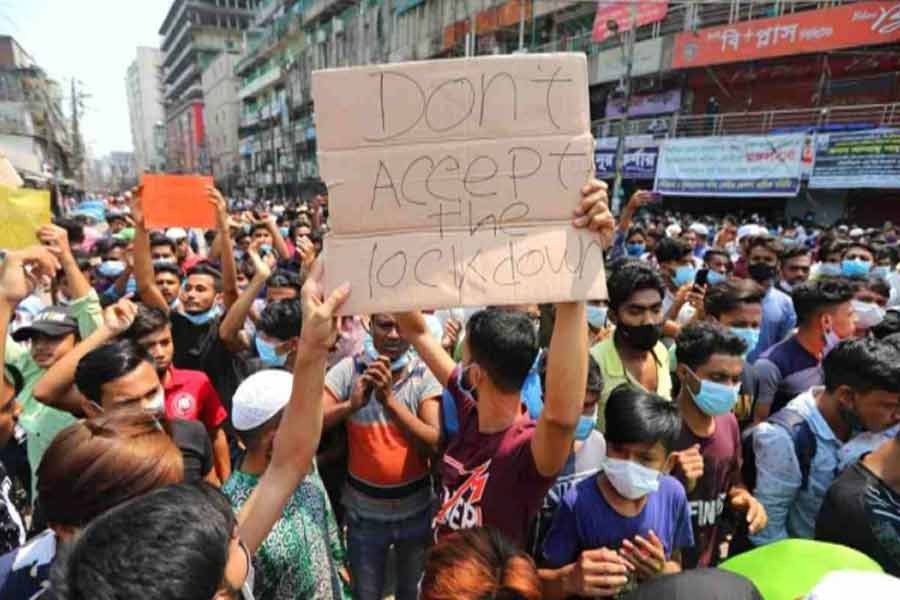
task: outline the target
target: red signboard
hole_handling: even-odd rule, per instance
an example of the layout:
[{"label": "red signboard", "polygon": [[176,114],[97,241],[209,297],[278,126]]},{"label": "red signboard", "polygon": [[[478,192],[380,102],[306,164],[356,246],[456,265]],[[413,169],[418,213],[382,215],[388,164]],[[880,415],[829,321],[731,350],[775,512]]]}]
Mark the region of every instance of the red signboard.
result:
[{"label": "red signboard", "polygon": [[885,44],[900,41],[900,4],[896,1],[875,1],[850,4],[827,9],[803,12],[779,17],[749,21],[680,34],[676,36],[672,67],[677,69],[770,58],[788,55],[811,53],[856,46]]},{"label": "red signboard", "polygon": [[[615,21],[618,25],[618,31],[623,32],[631,30],[633,25],[642,26],[663,20],[667,16],[668,6],[668,0],[653,0],[611,1],[601,0],[598,6],[593,27],[593,41],[599,43],[604,41],[613,34],[607,27],[608,21]],[[634,15],[632,11],[632,4],[635,8]]]}]

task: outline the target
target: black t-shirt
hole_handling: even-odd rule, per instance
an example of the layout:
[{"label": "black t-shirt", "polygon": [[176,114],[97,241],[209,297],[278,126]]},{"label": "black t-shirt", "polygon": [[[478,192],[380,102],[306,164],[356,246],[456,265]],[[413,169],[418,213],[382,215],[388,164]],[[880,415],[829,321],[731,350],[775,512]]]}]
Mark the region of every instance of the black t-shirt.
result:
[{"label": "black t-shirt", "polygon": [[197,325],[188,320],[184,315],[173,311],[170,316],[174,346],[173,364],[176,368],[197,370],[207,373],[230,417],[233,394],[246,375],[246,368],[241,357],[230,352],[222,341],[219,335],[220,317],[201,325]]},{"label": "black t-shirt", "polygon": [[874,474],[860,461],[845,470],[833,483],[827,493],[816,522],[816,539],[848,546],[866,554],[879,563],[888,574],[900,577],[900,495]]},{"label": "black t-shirt", "polygon": [[184,482],[191,483],[202,481],[214,466],[212,446],[207,431],[203,424],[197,421],[191,421],[174,419],[169,422],[171,435],[176,445],[182,453],[184,465]]}]

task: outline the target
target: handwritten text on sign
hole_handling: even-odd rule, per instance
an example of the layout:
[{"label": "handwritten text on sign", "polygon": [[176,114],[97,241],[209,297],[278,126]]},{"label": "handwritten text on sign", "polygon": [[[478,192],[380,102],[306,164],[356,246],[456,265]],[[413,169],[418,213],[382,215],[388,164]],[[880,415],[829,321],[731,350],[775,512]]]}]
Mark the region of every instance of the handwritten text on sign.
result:
[{"label": "handwritten text on sign", "polygon": [[593,171],[593,142],[589,130],[585,57],[577,53],[433,61],[314,72],[313,79],[320,172],[329,189],[331,236],[326,240],[326,272],[328,289],[348,279],[355,289],[345,312],[360,313],[454,306],[554,301],[606,297],[602,250],[596,238],[569,225],[582,187]]}]

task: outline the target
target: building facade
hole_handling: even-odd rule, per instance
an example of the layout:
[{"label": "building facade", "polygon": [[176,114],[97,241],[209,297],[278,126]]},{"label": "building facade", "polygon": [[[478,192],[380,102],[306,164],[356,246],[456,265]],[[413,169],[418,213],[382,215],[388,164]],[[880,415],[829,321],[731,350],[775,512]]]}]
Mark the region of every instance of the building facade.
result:
[{"label": "building facade", "polygon": [[24,49],[10,36],[0,36],[0,152],[7,156],[22,177],[34,184],[44,184],[68,179],[72,184],[80,168],[81,159],[77,150],[81,141],[74,139],[70,124],[63,111],[63,95],[59,84],[50,78]]},{"label": "building facade", "polygon": [[230,194],[239,173],[239,151],[238,134],[240,114],[240,102],[238,96],[239,83],[234,74],[234,67],[238,54],[234,52],[223,51],[204,71],[202,77],[202,86],[204,101],[204,119],[206,126],[206,147],[209,155],[210,171],[219,187]]},{"label": "building facade", "polygon": [[251,23],[258,0],[174,0],[160,28],[166,129],[166,148],[167,168],[172,171],[185,172],[209,172],[209,153],[205,147],[205,131],[202,84],[202,73],[220,52],[239,49],[242,41],[242,32]]},{"label": "building facade", "polygon": [[161,61],[161,53],[158,48],[138,47],[136,58],[129,67],[126,78],[126,83],[135,165],[138,173],[165,170],[164,148],[157,143],[157,130],[164,126],[164,114],[161,93],[162,84],[160,71]]}]

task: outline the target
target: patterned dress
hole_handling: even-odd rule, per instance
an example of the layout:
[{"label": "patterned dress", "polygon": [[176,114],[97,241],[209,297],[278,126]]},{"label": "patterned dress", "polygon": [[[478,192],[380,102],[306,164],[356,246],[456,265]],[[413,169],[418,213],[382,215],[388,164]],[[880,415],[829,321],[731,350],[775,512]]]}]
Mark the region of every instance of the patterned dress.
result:
[{"label": "patterned dress", "polygon": [[[345,554],[333,512],[319,474],[315,469],[299,485],[284,510],[282,517],[277,523],[254,557],[256,574],[254,595],[259,600],[351,600],[352,595],[339,574],[345,563]],[[237,514],[259,482],[259,477],[235,470],[222,489],[230,500]]]}]

